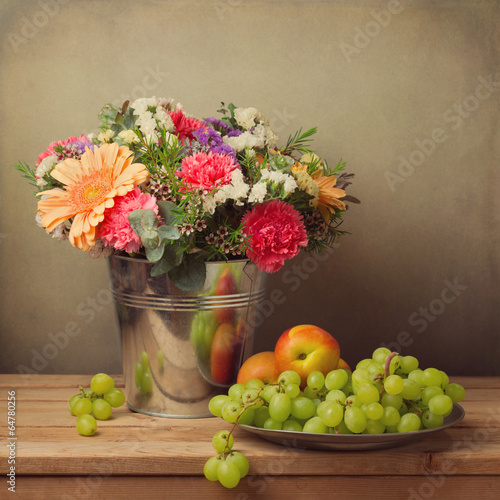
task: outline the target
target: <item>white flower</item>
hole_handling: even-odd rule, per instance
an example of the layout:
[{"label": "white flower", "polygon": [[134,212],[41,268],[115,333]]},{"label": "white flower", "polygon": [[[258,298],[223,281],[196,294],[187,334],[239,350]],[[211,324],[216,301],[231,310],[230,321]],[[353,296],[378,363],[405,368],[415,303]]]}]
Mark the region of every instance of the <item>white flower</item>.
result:
[{"label": "white flower", "polygon": [[243,205],[249,192],[250,186],[245,183],[242,172],[239,168],[232,171],[231,182],[228,184],[223,186],[215,193],[214,198],[217,203],[224,203],[227,199],[231,199],[235,200],[237,205]]},{"label": "white flower", "polygon": [[143,112],[136,121],[136,123],[143,135],[144,135],[147,142],[151,142],[152,139],[156,137],[156,129],[157,125],[152,113],[148,111]]},{"label": "white flower", "polygon": [[260,114],[256,108],[250,107],[248,108],[235,108],[234,112],[234,116],[238,124],[246,130],[248,130],[255,126],[257,119]]},{"label": "white flower", "polygon": [[261,172],[261,179],[270,181],[277,184],[283,184],[286,193],[292,193],[298,186],[293,176],[279,171],[275,171],[264,169]]},{"label": "white flower", "polygon": [[251,203],[263,203],[265,197],[267,193],[267,184],[264,182],[258,182],[253,186],[248,197],[248,202]]},{"label": "white flower", "polygon": [[170,116],[165,110],[163,107],[159,106],[156,109],[156,114],[155,112],[154,117],[157,121],[162,127],[163,128],[168,131],[173,131],[174,129],[174,125],[172,120]]},{"label": "white flower", "polygon": [[254,135],[249,132],[245,132],[240,135],[233,137],[224,137],[223,141],[237,152],[239,152],[246,148],[264,148],[264,137],[259,137]]},{"label": "white flower", "polygon": [[57,163],[57,155],[52,155],[43,159],[40,163],[36,170],[35,175],[37,178],[37,185],[42,186],[48,184],[41,178],[48,173],[51,172],[54,167]]},{"label": "white flower", "polygon": [[285,179],[284,184],[284,191],[287,193],[293,193],[298,187],[297,183],[293,177],[287,174],[285,174],[287,178]]},{"label": "white flower", "polygon": [[139,116],[148,111],[148,107],[156,107],[158,103],[158,100],[155,96],[150,98],[139,98],[134,101],[131,105],[134,110],[134,114]]},{"label": "white flower", "polygon": [[139,142],[139,138],[136,133],[132,130],[130,129],[129,129],[121,131],[118,135],[118,137],[122,139],[125,143],[130,144],[134,143],[135,142]]},{"label": "white flower", "polygon": [[107,131],[99,133],[97,137],[98,141],[102,143],[107,143],[115,136],[115,132],[113,130],[109,129]]},{"label": "white flower", "polygon": [[204,197],[203,202],[203,209],[206,213],[211,214],[213,214],[215,210],[217,204],[215,199],[214,198],[214,197],[209,195],[209,196]]}]

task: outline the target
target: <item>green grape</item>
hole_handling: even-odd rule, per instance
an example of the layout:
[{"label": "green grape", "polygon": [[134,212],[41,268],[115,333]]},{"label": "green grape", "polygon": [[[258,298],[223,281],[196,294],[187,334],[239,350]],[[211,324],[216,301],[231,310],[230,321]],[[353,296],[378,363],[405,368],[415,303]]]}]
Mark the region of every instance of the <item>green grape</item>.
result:
[{"label": "green grape", "polygon": [[398,429],[397,425],[393,425],[395,426],[386,426],[385,432],[388,433],[398,433]]},{"label": "green grape", "polygon": [[377,402],[374,402],[370,404],[364,409],[365,414],[369,420],[379,420],[382,416],[384,413],[384,408],[381,404]]},{"label": "green grape", "polygon": [[204,466],[204,475],[208,480],[213,481],[218,481],[217,471],[220,464],[224,461],[222,457],[218,456],[214,456],[207,460]]},{"label": "green grape", "polygon": [[294,383],[290,383],[292,384],[288,384],[285,388],[285,394],[286,394],[292,399],[298,397],[300,392],[300,386]]},{"label": "green grape", "polygon": [[401,357],[399,356],[394,356],[391,360],[389,366],[389,374],[391,375],[395,373],[399,368],[401,363]]},{"label": "green grape", "polygon": [[444,393],[451,398],[454,403],[457,403],[463,400],[465,396],[465,389],[460,384],[452,383],[448,383],[444,388]]},{"label": "green grape", "polygon": [[92,415],[88,414],[82,414],[78,416],[76,423],[76,428],[79,433],[84,436],[90,436],[96,433],[97,427],[97,423],[95,419]]},{"label": "green grape", "polygon": [[431,412],[428,410],[423,413],[423,414],[421,418],[423,424],[425,428],[429,428],[430,429],[442,426],[444,421],[444,417],[440,415],[435,415]]},{"label": "green grape", "polygon": [[369,358],[367,358],[358,362],[355,369],[360,369],[364,368],[366,369],[369,365],[373,363],[373,359]]},{"label": "green grape", "polygon": [[233,488],[237,486],[239,482],[241,477],[239,467],[234,463],[226,460],[219,464],[217,471],[217,476],[219,481],[224,487],[229,488]]},{"label": "green grape", "polygon": [[281,373],[278,378],[278,382],[286,386],[292,383],[296,384],[300,386],[302,382],[301,379],[300,375],[296,372],[291,370],[288,370]]},{"label": "green grape", "polygon": [[229,396],[221,394],[222,395],[217,395],[211,398],[209,402],[209,410],[213,415],[217,417],[221,417],[221,413],[222,407],[228,402],[233,400],[229,397]]},{"label": "green grape", "polygon": [[323,401],[318,405],[317,410],[317,414],[321,419],[326,426],[331,427],[335,427],[342,421],[344,412],[343,408],[340,404],[330,401]]},{"label": "green grape", "polygon": [[393,374],[395,375],[389,375],[384,381],[384,388],[387,393],[391,395],[397,395],[402,392],[404,388],[404,384],[403,380],[400,376]]},{"label": "green grape", "polygon": [[440,370],[441,376],[442,374],[442,378],[441,387],[443,388],[447,385],[449,384],[449,377],[445,372]]},{"label": "green grape", "polygon": [[370,373],[367,369],[361,368],[360,369],[356,369],[352,374],[352,384],[359,387],[360,385],[364,383],[371,382]]},{"label": "green grape", "polygon": [[74,406],[76,402],[80,399],[81,399],[81,395],[80,394],[76,394],[70,398],[69,399],[67,403],[69,411],[70,411],[71,415],[76,416],[76,415],[74,412]]},{"label": "green grape", "polygon": [[92,405],[93,407],[92,401],[88,398],[81,398],[73,404],[73,411],[75,416],[80,416],[86,414],[90,414],[92,411]]},{"label": "green grape", "polygon": [[251,379],[245,384],[245,388],[248,389],[255,389],[259,390],[261,388],[265,385],[263,381],[259,379],[253,378],[255,379]]},{"label": "green grape", "polygon": [[368,434],[383,434],[385,430],[385,426],[380,420],[376,419],[367,419],[366,424],[366,428],[364,432]]},{"label": "green grape", "polygon": [[92,377],[90,385],[91,390],[97,394],[101,395],[115,387],[114,386],[114,381],[109,375],[102,373],[98,373]]},{"label": "green grape", "polygon": [[264,424],[263,428],[266,429],[277,430],[281,430],[282,428],[283,422],[280,422],[276,421],[269,417],[264,423]]},{"label": "green grape", "polygon": [[234,463],[238,467],[240,474],[240,478],[244,478],[247,474],[249,470],[249,463],[247,458],[241,453],[236,451],[232,451],[226,458],[226,462]]},{"label": "green grape", "polygon": [[263,407],[258,408],[255,413],[254,420],[254,425],[259,428],[263,428],[264,426],[265,421],[269,418],[269,410],[267,406],[263,406]]},{"label": "green grape", "polygon": [[346,406],[355,407],[361,407],[363,403],[357,395],[352,395],[348,397],[347,397],[345,401]]},{"label": "green grape", "polygon": [[215,450],[219,453],[225,453],[229,452],[232,448],[234,443],[234,439],[232,434],[226,430],[221,430],[216,432],[212,439],[212,444]]},{"label": "green grape", "polygon": [[428,387],[432,386],[436,386],[440,387],[442,383],[443,378],[441,373],[438,369],[434,368],[428,368],[423,371],[422,376],[422,385]]},{"label": "green grape", "polygon": [[394,395],[388,394],[387,392],[382,395],[380,402],[381,403],[383,407],[393,407],[397,409],[399,409],[401,406],[403,402],[401,395]]},{"label": "green grape", "polygon": [[366,369],[367,369],[370,374],[370,377],[371,381],[379,380],[379,379],[383,378],[384,373],[385,369],[383,364],[382,363],[374,362],[372,360],[372,363],[368,365]]},{"label": "green grape", "polygon": [[291,431],[301,432],[303,429],[303,427],[298,421],[289,419],[284,422],[283,421],[282,430]]},{"label": "green grape", "polygon": [[379,401],[380,396],[379,392],[375,386],[370,383],[364,383],[358,387],[357,392],[357,396],[362,403],[368,403],[366,404],[374,403]]},{"label": "green grape", "polygon": [[270,417],[274,420],[279,422],[283,422],[288,419],[291,413],[291,398],[286,394],[284,393],[274,394],[269,404],[269,409]]},{"label": "green grape", "polygon": [[324,386],[325,382],[325,378],[322,372],[318,371],[313,371],[308,375],[307,380],[307,386],[312,389],[318,391]]},{"label": "green grape", "polygon": [[142,380],[142,378],[144,371],[142,365],[142,363],[138,362],[135,367],[135,383],[136,387],[140,389]]},{"label": "green grape", "polygon": [[408,379],[412,380],[422,387],[423,386],[422,377],[423,371],[420,369],[415,369],[408,374]]},{"label": "green grape", "polygon": [[429,409],[433,414],[438,415],[442,415],[449,414],[453,408],[453,402],[451,398],[444,394],[434,396],[430,399],[428,405]]},{"label": "green grape", "polygon": [[343,405],[345,402],[347,397],[345,393],[343,391],[339,390],[331,390],[327,393],[326,397],[326,401],[333,401]]},{"label": "green grape", "polygon": [[291,401],[291,413],[295,418],[302,419],[308,419],[315,415],[316,411],[316,407],[312,400],[306,397],[297,397]]},{"label": "green grape", "polygon": [[343,369],[337,369],[328,373],[325,379],[325,386],[329,391],[334,390],[339,390],[343,388],[349,379],[347,371]]},{"label": "green grape", "polygon": [[335,428],[333,433],[337,434],[352,434],[352,431],[348,429],[346,425],[344,420],[342,420]]},{"label": "green grape", "polygon": [[438,395],[440,395],[444,394],[444,392],[440,387],[434,386],[430,386],[432,387],[426,387],[421,393],[421,399],[422,403],[426,406],[428,406],[430,399]]},{"label": "green grape", "polygon": [[397,425],[397,429],[399,433],[405,432],[409,432],[418,431],[421,425],[421,421],[419,417],[414,413],[407,413],[401,417]]},{"label": "green grape", "polygon": [[260,404],[255,404],[255,406],[254,407],[262,405],[263,401],[259,396],[259,390],[257,389],[245,389],[242,394],[241,396],[241,400],[243,404],[256,403],[258,399],[260,402]]},{"label": "green grape", "polygon": [[99,420],[108,420],[112,413],[112,407],[108,402],[103,399],[95,399],[92,404],[92,412],[95,418]]},{"label": "green grape", "polygon": [[357,407],[346,407],[345,411],[344,420],[347,427],[350,430],[354,433],[361,433],[366,429],[367,420],[364,412],[361,408]]},{"label": "green grape", "polygon": [[245,385],[241,384],[235,384],[230,387],[228,391],[228,395],[233,401],[240,402],[242,401],[242,395],[245,390]]},{"label": "green grape", "polygon": [[125,401],[125,396],[123,392],[118,388],[114,388],[104,393],[103,397],[113,408],[117,408],[121,406],[122,406]]},{"label": "green grape", "polygon": [[253,423],[255,415],[255,409],[252,407],[248,407],[241,413],[241,409],[240,412],[241,414],[237,417],[237,421],[239,424],[246,425],[250,425]]},{"label": "green grape", "polygon": [[314,416],[307,420],[303,427],[303,432],[321,433],[325,433],[328,431],[327,427],[319,416]]},{"label": "green grape", "polygon": [[392,426],[396,426],[401,418],[398,409],[392,406],[386,406],[384,409],[384,413],[380,419],[381,423],[382,423],[387,427]]},{"label": "green grape", "polygon": [[149,359],[148,355],[146,351],[142,351],[141,356],[141,362],[143,367],[145,371],[148,370],[149,370]]},{"label": "green grape", "polygon": [[262,389],[260,394],[263,399],[268,403],[269,403],[272,397],[280,391],[278,390],[280,390],[278,385],[267,385]]},{"label": "green grape", "polygon": [[[309,398],[310,399],[314,399],[318,398],[318,392],[314,390],[308,386],[306,386],[303,393],[305,397]],[[319,392],[321,392],[320,390]]]},{"label": "green grape", "polygon": [[388,349],[383,347],[378,347],[380,348],[375,349],[372,355],[373,360],[378,362],[380,363],[384,363],[387,357],[392,352]]},{"label": "green grape", "polygon": [[231,423],[235,423],[241,410],[241,405],[232,400],[223,405],[221,409],[221,416],[226,422]]},{"label": "green grape", "polygon": [[400,394],[403,399],[411,400],[415,400],[420,396],[421,390],[420,386],[416,382],[408,378],[403,380],[404,387]]},{"label": "green grape", "polygon": [[141,389],[142,394],[148,394],[152,393],[153,387],[153,380],[150,371],[145,371],[142,376],[140,385]]},{"label": "green grape", "polygon": [[408,374],[413,371],[417,369],[419,365],[419,363],[418,359],[412,356],[403,356],[405,357],[401,357],[401,363],[400,368],[403,373]]}]

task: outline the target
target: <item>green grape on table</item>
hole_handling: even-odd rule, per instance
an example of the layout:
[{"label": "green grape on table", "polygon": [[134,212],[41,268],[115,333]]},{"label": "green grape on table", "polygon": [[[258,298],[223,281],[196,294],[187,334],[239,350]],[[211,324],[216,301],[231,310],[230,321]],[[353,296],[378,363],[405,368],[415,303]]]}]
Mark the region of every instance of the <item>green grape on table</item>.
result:
[{"label": "green grape on table", "polygon": [[114,388],[114,380],[108,375],[104,373],[98,373],[92,377],[90,385],[91,390],[95,393],[101,395],[105,393]]},{"label": "green grape on table", "polygon": [[235,463],[230,461],[224,460],[219,465],[217,469],[217,476],[220,483],[225,487],[230,489],[237,486],[241,478],[240,471],[238,467]]},{"label": "green grape on table", "polygon": [[80,399],[81,399],[81,393],[73,395],[71,398],[70,397],[67,403],[69,411],[70,411],[71,415],[76,416],[77,416],[74,412],[74,406],[76,402]]},{"label": "green grape on table", "polygon": [[217,452],[222,453],[229,452],[232,448],[234,444],[234,437],[230,432],[225,430],[220,431],[216,432],[212,439],[212,444],[214,448]]},{"label": "green grape on table", "polygon": [[92,413],[93,405],[92,401],[88,398],[83,397],[85,398],[81,398],[74,403],[73,407],[73,411],[75,415],[75,416],[79,416]]},{"label": "green grape on table", "polygon": [[83,414],[78,417],[76,423],[76,428],[79,433],[84,436],[92,436],[97,430],[97,423],[95,419],[92,415],[88,414]]},{"label": "green grape on table", "polygon": [[95,399],[92,404],[92,412],[95,418],[99,420],[107,420],[111,417],[112,413],[112,408],[110,404],[106,400],[102,399]]},{"label": "green grape on table", "polygon": [[249,470],[249,463],[247,458],[241,453],[236,451],[233,451],[226,456],[226,462],[231,462],[235,464],[238,468],[240,473],[240,478],[244,478],[247,474]]},{"label": "green grape on table", "polygon": [[204,466],[204,475],[208,480],[213,481],[218,481],[217,471],[219,466],[223,461],[223,458],[219,456],[213,456],[207,460]]},{"label": "green grape on table", "polygon": [[104,400],[108,402],[113,408],[117,408],[123,405],[125,401],[125,396],[122,390],[118,388],[113,388],[106,392],[103,396]]}]

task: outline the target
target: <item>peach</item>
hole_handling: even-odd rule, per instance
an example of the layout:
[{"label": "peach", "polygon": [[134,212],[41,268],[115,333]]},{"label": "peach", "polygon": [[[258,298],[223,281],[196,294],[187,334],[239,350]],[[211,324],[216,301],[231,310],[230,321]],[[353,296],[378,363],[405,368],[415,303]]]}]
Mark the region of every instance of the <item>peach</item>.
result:
[{"label": "peach", "polygon": [[239,371],[237,378],[237,383],[246,384],[251,379],[258,379],[265,383],[275,383],[277,380],[280,373],[277,369],[275,362],[273,351],[265,351],[253,355],[244,362]]}]

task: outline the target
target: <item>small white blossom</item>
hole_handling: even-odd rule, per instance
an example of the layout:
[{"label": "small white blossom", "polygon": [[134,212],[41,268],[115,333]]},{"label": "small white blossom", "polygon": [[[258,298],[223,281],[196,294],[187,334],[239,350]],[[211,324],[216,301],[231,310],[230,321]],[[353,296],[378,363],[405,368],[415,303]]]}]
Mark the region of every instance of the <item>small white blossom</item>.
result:
[{"label": "small white blossom", "polygon": [[136,133],[132,130],[130,129],[129,129],[121,131],[118,135],[118,137],[122,139],[125,143],[130,144],[134,143],[135,142],[139,142],[139,138]]},{"label": "small white blossom", "polygon": [[[41,178],[51,171],[57,163],[57,155],[52,155],[43,159],[40,163],[36,170],[35,175],[37,178],[37,185],[42,186],[48,184]],[[44,183],[39,184],[38,180]]]},{"label": "small white blossom", "polygon": [[257,109],[252,107],[246,108],[234,108],[234,116],[238,124],[246,130],[250,129],[256,125],[256,120],[260,114]]},{"label": "small white blossom", "polygon": [[248,197],[248,202],[251,203],[263,203],[264,200],[267,193],[267,184],[264,182],[258,182],[253,186]]},{"label": "small white blossom", "polygon": [[149,107],[156,107],[158,103],[158,100],[155,96],[150,98],[139,98],[134,101],[131,106],[134,110],[134,114],[139,116],[147,112]]},{"label": "small white blossom", "polygon": [[115,136],[115,132],[113,130],[109,129],[104,132],[99,133],[97,137],[98,141],[102,143],[107,143]]},{"label": "small white blossom", "polygon": [[163,128],[168,131],[173,131],[175,127],[174,126],[173,122],[170,116],[165,110],[163,107],[159,106],[156,109],[156,114],[155,112],[154,117],[157,121],[162,127]]}]

